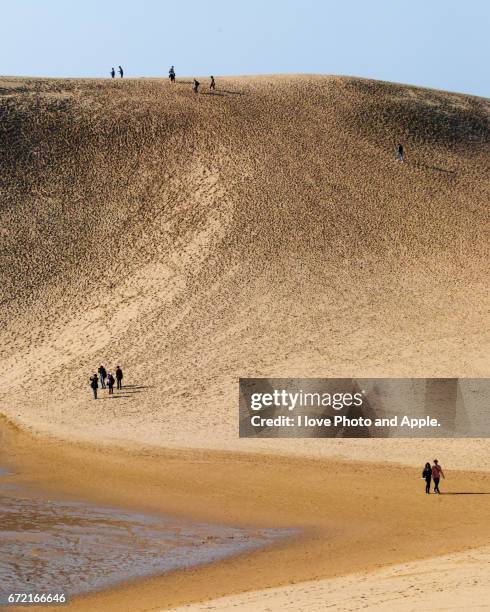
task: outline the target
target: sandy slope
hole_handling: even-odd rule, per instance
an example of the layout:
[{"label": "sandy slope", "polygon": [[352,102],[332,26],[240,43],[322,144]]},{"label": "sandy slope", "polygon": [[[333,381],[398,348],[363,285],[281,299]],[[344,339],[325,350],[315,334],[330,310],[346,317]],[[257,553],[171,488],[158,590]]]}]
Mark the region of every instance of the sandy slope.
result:
[{"label": "sandy slope", "polygon": [[488,610],[490,606],[490,580],[489,575],[490,549],[484,548],[469,552],[433,558],[429,560],[391,566],[390,568],[366,574],[358,574],[322,581],[313,581],[279,589],[269,589],[238,596],[227,597],[198,604],[174,608],[174,612],[195,612],[207,610],[211,611],[264,612],[275,610],[302,612],[320,612],[328,609],[339,611],[367,610],[389,612],[418,612],[422,610]]},{"label": "sandy slope", "polygon": [[[237,377],[242,376],[417,376],[488,376],[488,246],[485,224],[489,192],[488,123],[490,103],[485,99],[352,78],[292,76],[220,79],[218,93],[194,95],[185,79],[174,86],[158,80],[98,81],[0,80],[0,221],[0,306],[0,411],[22,424],[61,435],[102,440],[119,439],[170,446],[202,446],[393,459],[417,463],[436,452],[456,466],[488,467],[488,443],[473,441],[470,460],[467,442],[427,444],[423,442],[318,441],[254,442],[237,440]],[[141,386],[117,400],[92,402],[87,378],[101,362],[112,368],[121,362],[129,382]],[[398,139],[407,147],[407,164],[395,164],[392,153]]]},{"label": "sandy slope", "polygon": [[[148,446],[130,456],[32,439],[14,443],[6,455],[21,469],[17,478],[41,482],[45,488],[106,502],[248,524],[303,525],[315,530],[305,540],[271,551],[101,595],[77,609],[132,610],[173,605],[274,586],[271,608],[294,606],[299,599],[314,606],[328,594],[340,608],[362,605],[365,597],[377,608],[410,592],[402,572],[422,571],[415,581],[427,588],[438,582],[441,562],[455,597],[454,580],[471,580],[473,568],[479,594],[481,569],[462,556],[455,571],[444,561],[397,567],[368,575],[376,565],[402,563],[479,546],[489,540],[486,495],[428,498],[420,494],[419,464],[437,454],[448,471],[448,492],[488,491],[488,476],[451,472],[456,467],[489,470],[489,441],[318,440],[246,441],[237,440],[237,378],[248,376],[488,376],[488,242],[485,227],[489,197],[489,100],[352,78],[288,76],[218,80],[218,94],[195,96],[185,80],[174,85],[156,80],[103,81],[0,79],[0,412],[27,427],[65,437],[172,447],[239,449],[312,456],[322,461],[206,453],[158,452]],[[116,399],[91,400],[87,378],[100,363],[124,366],[130,387]],[[324,462],[329,455],[415,464],[416,469]],[[419,528],[426,522],[442,521],[446,533],[434,545]],[[366,594],[355,588],[356,578],[323,579],[355,570],[365,573]],[[268,600],[250,593],[230,601],[241,610]],[[407,147],[407,164],[394,163],[393,148],[400,139]],[[436,609],[441,601],[428,594],[422,606]],[[393,495],[386,484],[403,483]],[[416,594],[407,601],[420,605]]]}]

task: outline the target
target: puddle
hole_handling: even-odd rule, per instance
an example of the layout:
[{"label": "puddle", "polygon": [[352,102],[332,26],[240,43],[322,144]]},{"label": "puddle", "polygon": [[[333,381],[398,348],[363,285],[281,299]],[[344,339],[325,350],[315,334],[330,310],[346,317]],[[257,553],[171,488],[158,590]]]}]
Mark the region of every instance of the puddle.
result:
[{"label": "puddle", "polygon": [[258,548],[293,534],[293,529],[247,529],[181,521],[170,517],[155,516],[79,502],[40,499],[16,488],[6,490],[0,487],[0,606],[12,592],[65,592],[68,597],[112,586],[120,582],[164,573],[169,571],[211,562]]}]

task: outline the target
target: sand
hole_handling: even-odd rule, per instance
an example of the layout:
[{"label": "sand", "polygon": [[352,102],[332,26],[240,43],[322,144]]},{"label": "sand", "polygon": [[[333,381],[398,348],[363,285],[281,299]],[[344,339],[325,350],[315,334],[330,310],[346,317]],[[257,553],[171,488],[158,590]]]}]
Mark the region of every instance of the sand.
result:
[{"label": "sand", "polygon": [[[418,539],[420,524],[425,524],[426,498],[419,495],[419,466],[437,455],[452,478],[446,483],[454,492],[467,490],[462,470],[479,471],[485,485],[490,465],[488,440],[241,440],[237,438],[239,376],[433,376],[480,377],[489,373],[488,277],[489,101],[469,96],[347,77],[283,76],[217,79],[217,95],[194,95],[185,79],[173,86],[160,80],[118,80],[0,79],[0,195],[0,412],[26,432],[39,434],[38,458],[73,441],[106,449],[104,456],[127,466],[119,451],[143,457],[175,452],[161,459],[161,470],[172,476],[164,490],[175,490],[175,512],[183,513],[196,494],[205,514],[224,518],[210,499],[244,506],[232,515],[240,522],[290,522],[298,494],[309,507],[307,525],[319,526],[331,513],[350,544],[367,551],[348,562],[347,548],[335,573],[327,544],[318,545],[318,569],[291,549],[277,561],[277,573],[263,572],[240,582],[230,572],[212,587],[204,580],[181,602],[175,590],[165,606],[356,571],[371,572],[375,563],[396,564],[484,545],[488,529],[478,517],[486,511],[485,496],[453,496],[434,500],[455,529],[464,515],[467,526],[433,546]],[[92,400],[87,380],[101,362],[110,370],[121,363],[130,386],[113,399]],[[292,478],[280,514],[257,469],[286,462]],[[338,475],[329,485],[338,497],[317,498],[318,472],[309,488],[302,484],[303,462],[313,462],[322,473]],[[416,498],[416,521],[399,525],[402,542],[393,555],[385,545],[386,533]],[[253,463],[253,475],[235,483],[221,462],[237,456]],[[59,473],[51,486],[72,489],[86,465],[78,463],[65,482]],[[153,474],[151,465],[141,464],[131,478],[139,485]],[[403,479],[404,487],[394,496],[384,491],[389,478]],[[171,504],[159,488],[151,505],[164,511]],[[217,474],[211,492],[200,499],[209,468]],[[393,161],[396,142],[406,145],[406,164]],[[343,474],[365,487],[365,498],[343,483]],[[194,475],[183,469],[196,456],[204,460]],[[140,503],[140,494],[126,491],[119,503]],[[161,597],[151,590],[145,605],[163,605]],[[105,495],[87,483],[86,496]],[[51,477],[38,470],[37,476],[46,488]],[[103,490],[110,477],[94,479]],[[361,459],[377,467],[362,468]]]},{"label": "sand", "polygon": [[479,610],[488,609],[490,548],[486,547],[466,553],[433,558],[427,561],[395,565],[387,569],[365,574],[359,574],[328,580],[307,582],[281,589],[268,589],[244,595],[223,598],[199,604],[173,608],[173,612],[220,611],[224,610],[266,612],[273,610],[288,610],[296,612],[319,612],[326,610],[350,611],[359,609],[388,612],[417,612],[421,610]]},{"label": "sand", "polygon": [[[481,548],[488,544],[488,495],[490,491],[490,473],[449,471],[442,487],[444,494],[427,496],[417,469],[389,464],[378,465],[362,462],[343,462],[295,457],[281,457],[200,450],[127,449],[50,440],[3,426],[1,459],[16,474],[12,482],[66,499],[83,499],[94,504],[212,523],[253,528],[297,528],[302,534],[284,543],[226,561],[137,582],[73,600],[70,608],[76,610],[126,611],[167,608],[238,594],[246,601],[252,591],[273,587],[289,588],[305,581],[321,581],[354,573],[370,574],[378,569]],[[385,588],[380,578],[378,593]],[[433,524],[439,537],[433,537]]]}]

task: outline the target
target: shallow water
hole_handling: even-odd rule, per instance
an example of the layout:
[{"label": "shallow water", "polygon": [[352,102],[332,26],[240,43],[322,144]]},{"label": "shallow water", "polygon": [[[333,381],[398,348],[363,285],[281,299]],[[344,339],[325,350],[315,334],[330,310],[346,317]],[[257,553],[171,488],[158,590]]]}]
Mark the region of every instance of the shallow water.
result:
[{"label": "shallow water", "polygon": [[6,488],[0,476],[0,604],[5,603],[9,593],[30,592],[63,592],[70,596],[111,586],[120,582],[214,561],[263,546],[292,534],[292,530],[280,529],[247,529],[181,521],[170,517],[150,515],[113,508],[97,506],[81,502],[70,502],[54,499],[42,499],[15,487]]}]

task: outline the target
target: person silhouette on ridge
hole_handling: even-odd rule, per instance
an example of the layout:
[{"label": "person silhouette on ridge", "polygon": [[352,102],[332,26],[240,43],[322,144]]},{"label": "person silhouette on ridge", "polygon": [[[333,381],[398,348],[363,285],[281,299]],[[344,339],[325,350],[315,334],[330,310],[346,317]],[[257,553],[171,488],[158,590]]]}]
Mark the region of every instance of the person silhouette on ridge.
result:
[{"label": "person silhouette on ridge", "polygon": [[115,77],[115,73],[116,75],[115,70],[113,66],[110,73],[113,80]]},{"label": "person silhouette on ridge", "polygon": [[214,76],[211,75],[210,91],[211,90],[215,91],[216,87]]},{"label": "person silhouette on ridge", "polygon": [[121,79],[122,77],[123,79],[124,74],[122,66],[119,65],[118,67],[118,71]]},{"label": "person silhouette on ridge", "polygon": [[176,82],[175,81],[176,76],[174,67],[173,64],[169,70],[169,78],[171,82],[172,83]]}]

